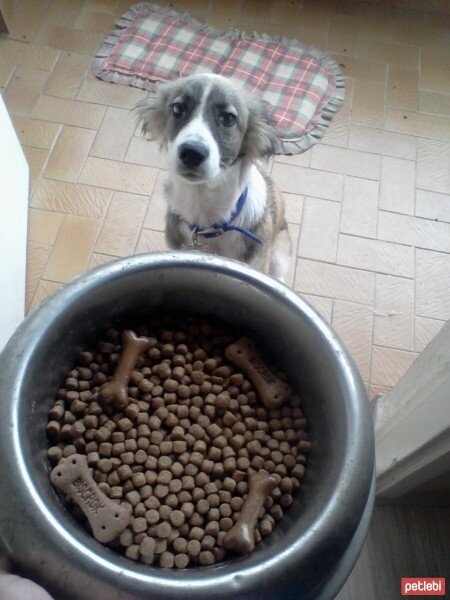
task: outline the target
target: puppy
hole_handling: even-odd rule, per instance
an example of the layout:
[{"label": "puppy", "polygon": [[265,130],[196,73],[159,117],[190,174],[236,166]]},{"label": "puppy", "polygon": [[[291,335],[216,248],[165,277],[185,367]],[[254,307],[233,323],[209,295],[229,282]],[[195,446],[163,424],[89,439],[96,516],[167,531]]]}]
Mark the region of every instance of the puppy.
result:
[{"label": "puppy", "polygon": [[233,80],[211,74],[191,76],[161,85],[155,94],[139,104],[137,109],[144,133],[149,133],[168,151],[169,177],[165,190],[168,207],[166,218],[166,241],[173,249],[194,248],[243,261],[282,280],[287,270],[292,249],[285,218],[285,206],[281,194],[257,162],[276,153],[277,137],[261,101],[247,92]]}]

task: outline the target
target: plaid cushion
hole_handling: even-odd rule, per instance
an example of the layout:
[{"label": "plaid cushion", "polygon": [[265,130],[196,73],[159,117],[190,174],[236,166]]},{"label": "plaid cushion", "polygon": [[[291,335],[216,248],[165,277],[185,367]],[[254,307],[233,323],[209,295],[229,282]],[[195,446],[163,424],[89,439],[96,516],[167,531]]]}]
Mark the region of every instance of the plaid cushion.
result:
[{"label": "plaid cushion", "polygon": [[[149,89],[149,85],[196,73],[212,72],[240,80],[250,91],[256,93],[273,107],[273,117],[281,140],[297,140],[314,130],[319,123],[324,128],[324,111],[336,93],[338,70],[329,58],[311,47],[307,48],[298,43],[274,40],[267,37],[236,35],[215,31],[185,16],[151,4],[138,4],[124,15],[125,26],[113,33],[114,44],[100,52],[101,65],[93,71],[99,76],[110,81],[123,82]],[[339,103],[334,97],[335,106]]]}]

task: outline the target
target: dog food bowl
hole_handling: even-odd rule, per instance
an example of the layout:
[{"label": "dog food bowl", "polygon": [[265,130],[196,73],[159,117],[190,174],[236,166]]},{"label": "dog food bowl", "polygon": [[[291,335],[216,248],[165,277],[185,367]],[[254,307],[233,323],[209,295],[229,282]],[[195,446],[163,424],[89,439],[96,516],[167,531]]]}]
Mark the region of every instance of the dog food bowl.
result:
[{"label": "dog food bowl", "polygon": [[[141,255],[102,266],[71,281],[27,317],[3,351],[0,363],[0,531],[3,548],[21,573],[42,584],[58,600],[137,600],[151,598],[155,600],[238,600],[333,599],[349,575],[364,542],[373,506],[374,436],[365,389],[356,368],[337,336],[313,309],[286,286],[244,264],[214,256],[188,252]],[[76,522],[50,483],[46,430],[47,415],[63,376],[73,365],[78,350],[125,315],[147,313],[160,309],[179,309],[215,315],[253,334],[267,353],[278,360],[294,389],[306,394],[303,405],[312,444],[305,477],[292,505],[270,535],[257,545],[252,553],[212,565],[184,570],[156,568],[131,561],[97,542]]]}]

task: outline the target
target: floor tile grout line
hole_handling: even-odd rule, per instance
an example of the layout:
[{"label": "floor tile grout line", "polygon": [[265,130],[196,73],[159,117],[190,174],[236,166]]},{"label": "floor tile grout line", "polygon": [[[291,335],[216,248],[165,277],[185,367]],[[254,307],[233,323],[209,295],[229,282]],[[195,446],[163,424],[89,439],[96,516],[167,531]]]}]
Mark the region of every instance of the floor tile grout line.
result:
[{"label": "floor tile grout line", "polygon": [[413,321],[413,341],[414,349],[416,346],[416,320],[417,312],[417,293],[418,289],[416,276],[417,268],[416,270],[417,260],[417,250],[418,249],[414,248],[414,278],[413,282],[414,300],[413,310],[414,314]]},{"label": "floor tile grout line", "polygon": [[133,250],[133,254],[136,254],[137,247],[143,231],[146,218],[153,195],[155,191],[158,179],[161,175],[159,169],[154,179],[153,186],[147,197],[147,205],[146,209],[136,240]]},{"label": "floor tile grout line", "polygon": [[335,263],[337,262],[338,250],[339,242],[341,234],[341,228],[342,216],[344,197],[346,178],[347,177],[343,176],[342,180],[341,199],[338,222],[337,233],[336,249],[335,256]]},{"label": "floor tile grout line", "polygon": [[[421,221],[446,225],[450,224],[450,221],[445,221],[432,217],[423,217],[423,216],[410,213],[401,212],[387,209],[388,208],[381,208],[376,212],[381,213],[386,213],[399,216]],[[355,237],[363,237],[367,239],[380,239],[378,238],[371,238],[367,236],[358,235]],[[411,245],[409,244],[394,242],[400,245]],[[416,188],[416,191],[429,191],[427,190],[421,190],[420,188]],[[339,203],[339,201],[329,200],[331,202]]]},{"label": "floor tile grout line", "polygon": [[[133,193],[134,195],[141,196],[146,199],[147,195],[145,194],[141,194],[133,192],[128,192],[121,190],[117,190],[96,185],[77,182],[72,182],[50,178],[45,177],[40,177],[39,180],[43,180],[48,181],[55,183],[64,184],[70,186],[81,186],[89,188],[94,188],[98,190],[109,191],[114,192]],[[132,163],[124,163],[128,165],[141,166],[143,165],[135,165]],[[147,167],[156,170],[158,167]],[[97,158],[96,156],[91,158]],[[101,160],[107,160],[106,158]],[[115,162],[120,162],[119,160]]]},{"label": "floor tile grout line", "polygon": [[[292,281],[290,287],[292,290],[294,287],[296,276],[297,268],[298,254],[298,250],[300,243],[300,233],[301,229],[302,215],[300,224],[290,224],[298,227],[298,234],[296,242],[295,247],[292,248],[292,252],[293,256],[292,255],[291,262],[293,258],[293,264]],[[303,203],[301,212],[303,216],[304,204]]]},{"label": "floor tile grout line", "polygon": [[4,86],[5,92],[7,88],[10,82],[11,82],[16,71],[19,66],[18,64],[14,64],[13,68]]},{"label": "floor tile grout line", "polygon": [[[41,277],[40,276],[37,283],[36,288],[31,299],[28,307],[27,308],[27,314],[31,313],[40,303],[36,304],[36,306],[33,306],[35,301],[36,295],[40,284],[44,282],[54,283],[58,283],[59,287],[63,284],[56,282],[50,281]],[[42,302],[49,295],[47,295],[40,301]]]},{"label": "floor tile grout line", "polygon": [[[127,164],[137,164],[127,161],[126,161],[126,157],[129,151],[131,144],[132,140],[136,137],[140,137],[138,136],[131,135],[128,141],[128,143],[123,157],[122,162],[126,162]],[[148,165],[141,165],[144,166],[150,166]]]},{"label": "floor tile grout line", "polygon": [[[340,235],[348,237],[357,238],[369,241],[382,242],[382,243],[393,244],[400,247],[405,248],[410,248],[419,247],[417,248],[433,251],[440,252],[444,254],[449,254],[450,252],[441,251],[437,250],[434,250],[430,248],[422,248],[422,246],[417,246],[413,244],[409,244],[401,242],[395,242],[390,240],[382,239],[378,237],[375,238],[361,235],[357,235],[351,234],[344,232],[343,231]],[[401,213],[392,213],[392,212],[388,214],[397,214],[401,215]],[[381,210],[377,212],[390,212],[388,211],[383,211]],[[410,215],[403,215],[406,216],[412,216]]]},{"label": "floor tile grout line", "polygon": [[[386,349],[409,354],[418,354],[418,353],[412,350],[406,350],[390,346],[386,346],[378,344],[374,344],[373,347],[374,348]],[[379,385],[381,384],[377,384],[375,385]]]},{"label": "floor tile grout line", "polygon": [[[101,120],[96,130],[95,129],[96,133],[94,137],[93,143],[92,143],[88,154],[83,164],[83,166],[77,179],[77,184],[79,179],[79,178],[84,167],[88,156],[92,156],[91,151],[99,135],[102,126],[105,120],[110,107],[108,107],[104,112],[102,116]],[[80,86],[81,88],[81,83]]]},{"label": "floor tile grout line", "polygon": [[[398,277],[404,279],[410,280],[414,280],[412,276],[408,276],[390,273],[385,271],[376,271],[372,270],[364,269],[360,267],[346,265],[339,262],[333,263],[313,258],[309,258],[297,257],[303,260],[309,261],[327,266],[335,266],[357,271],[358,272],[362,272],[368,274],[374,274],[386,275],[394,277]],[[442,253],[446,255],[448,253]]]},{"label": "floor tile grout line", "polygon": [[389,76],[391,64],[387,62],[387,67],[385,76],[384,89],[384,102],[383,107],[382,128],[380,128],[384,131],[386,127],[386,109],[388,104],[387,101],[388,92]]},{"label": "floor tile grout line", "polygon": [[32,303],[38,287],[39,283],[43,277],[44,274],[54,250],[55,246],[57,240],[63,224],[67,217],[67,215],[64,215],[63,219],[62,219],[58,229],[58,232],[55,238],[55,240],[53,244],[49,245],[51,249],[50,250],[44,265],[43,266],[40,277],[38,278],[38,282],[37,284],[29,305],[27,308],[27,312],[29,311],[29,307]]},{"label": "floor tile grout line", "polygon": [[[413,304],[413,322],[412,326],[413,330],[413,347],[416,348],[416,319],[415,319],[417,308],[417,247],[414,247],[413,254],[413,273],[414,277],[413,290],[414,299]],[[419,143],[417,138],[416,140],[415,151],[415,161],[414,184],[414,219],[421,218],[416,216],[417,210],[417,194],[418,158],[418,147]],[[421,51],[420,50],[419,59],[419,83],[420,81]]]},{"label": "floor tile grout line", "polygon": [[[84,168],[88,157],[90,156],[90,152],[93,146],[98,133],[98,128],[96,133],[92,138],[90,142],[88,151],[85,155],[83,163],[80,168],[78,174],[76,178],[76,183],[78,186],[79,182],[79,179]],[[92,131],[94,130],[89,130]]]},{"label": "floor tile grout line", "polygon": [[305,207],[307,202],[307,196],[303,196],[303,200],[300,219],[299,227],[299,231],[295,253],[295,271],[293,281],[295,283],[298,259],[302,257],[299,256],[299,250],[301,242],[302,237],[302,233],[304,228],[305,213],[306,209]]},{"label": "floor tile grout line", "polygon": [[372,324],[371,339],[370,346],[369,381],[369,385],[372,385],[372,369],[374,340],[375,320],[376,313],[377,293],[377,281],[379,278],[379,274],[376,274],[374,278],[373,285],[373,305]]},{"label": "floor tile grout line", "polygon": [[86,263],[86,266],[83,272],[85,272],[89,264],[90,259],[92,255],[95,251],[95,248],[98,242],[101,233],[105,224],[114,196],[114,191],[110,196],[106,210],[104,216],[100,221],[100,225],[96,236],[90,252],[89,255],[88,259]]}]

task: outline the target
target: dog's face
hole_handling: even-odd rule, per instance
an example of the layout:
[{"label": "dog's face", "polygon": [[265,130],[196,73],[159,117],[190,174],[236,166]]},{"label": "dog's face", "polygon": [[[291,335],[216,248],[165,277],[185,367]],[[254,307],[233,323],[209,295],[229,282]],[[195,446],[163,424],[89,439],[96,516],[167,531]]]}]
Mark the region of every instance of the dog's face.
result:
[{"label": "dog's face", "polygon": [[149,132],[167,146],[170,166],[174,173],[189,183],[197,184],[212,181],[242,157],[251,160],[273,154],[276,147],[277,140],[275,131],[270,123],[262,102],[251,96],[231,80],[215,75],[195,75],[159,86],[156,94],[140,104],[138,109],[145,133]]}]

